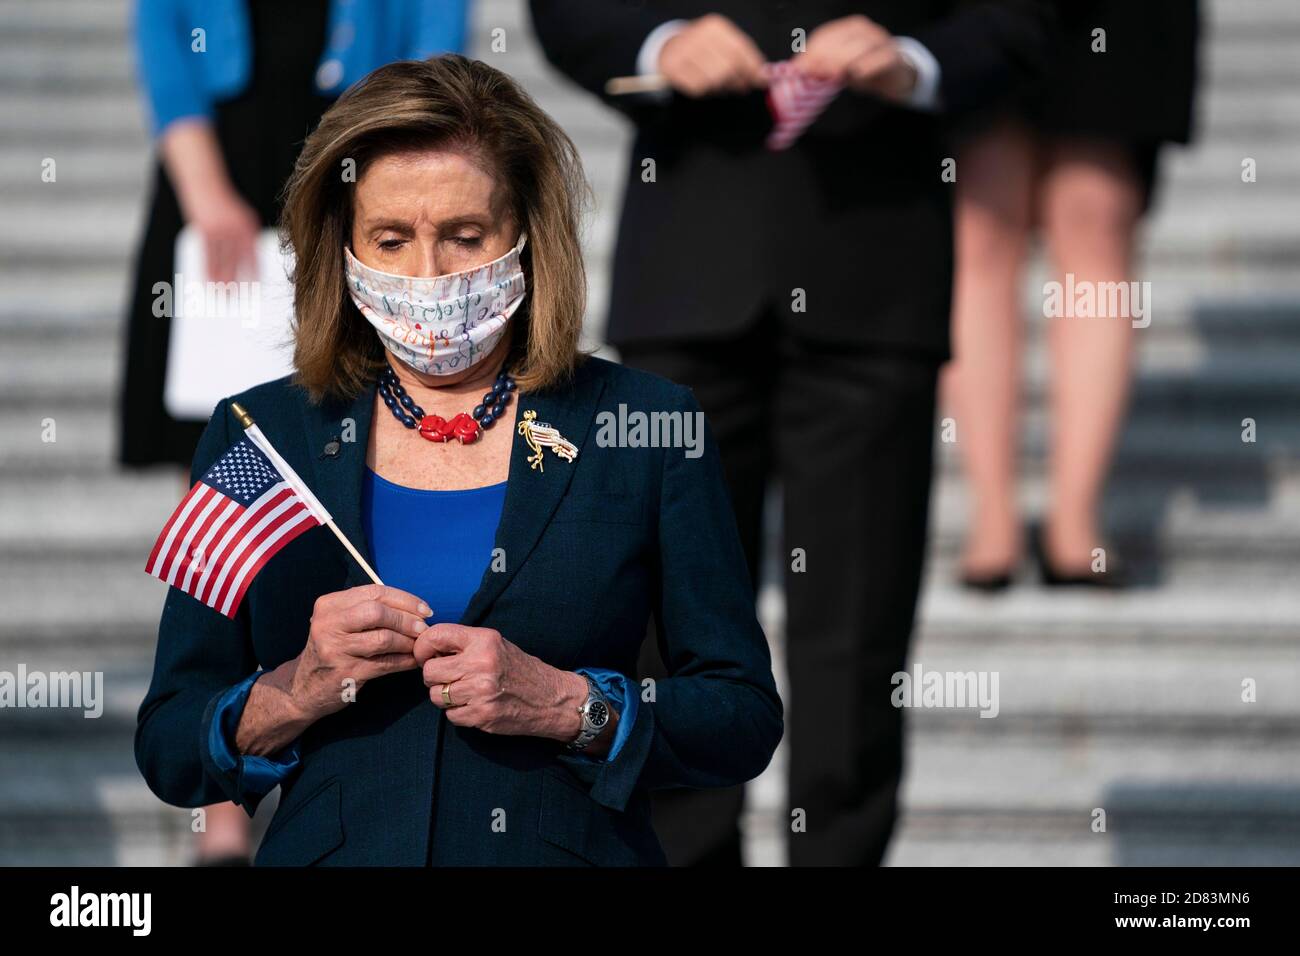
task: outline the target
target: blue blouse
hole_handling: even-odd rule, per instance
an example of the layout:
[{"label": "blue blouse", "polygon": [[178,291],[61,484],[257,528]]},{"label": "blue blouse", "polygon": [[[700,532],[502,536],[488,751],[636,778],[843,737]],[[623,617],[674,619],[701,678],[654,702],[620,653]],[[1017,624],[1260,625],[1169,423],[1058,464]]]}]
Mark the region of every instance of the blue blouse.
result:
[{"label": "blue blouse", "polygon": [[377,574],[387,584],[422,598],[434,611],[429,623],[459,622],[489,565],[508,483],[465,490],[432,491],[409,488],[392,483],[366,467],[362,487],[362,520]]},{"label": "blue blouse", "polygon": [[[362,487],[362,521],[377,575],[388,585],[405,590],[425,600],[434,611],[429,623],[459,622],[490,564],[507,483],[450,492],[414,489],[392,483],[366,467]],[[258,671],[228,690],[217,703],[208,741],[213,760],[224,772],[240,768],[241,789],[263,796],[298,767],[300,758],[297,740],[272,757],[237,754],[234,736],[253,684],[264,672]],[[619,723],[606,760],[614,760],[635,721],[638,694],[628,679],[612,669],[578,669],[598,684],[619,714]]]},{"label": "blue blouse", "polygon": [[[151,108],[152,130],[155,136],[173,121],[188,117],[213,117],[213,103],[235,97],[248,87],[252,66],[248,0],[137,0],[133,23],[139,70]],[[321,95],[336,95],[373,70],[397,59],[420,59],[446,52],[462,52],[466,46],[469,0],[330,0],[326,46],[321,55],[313,85]]]}]

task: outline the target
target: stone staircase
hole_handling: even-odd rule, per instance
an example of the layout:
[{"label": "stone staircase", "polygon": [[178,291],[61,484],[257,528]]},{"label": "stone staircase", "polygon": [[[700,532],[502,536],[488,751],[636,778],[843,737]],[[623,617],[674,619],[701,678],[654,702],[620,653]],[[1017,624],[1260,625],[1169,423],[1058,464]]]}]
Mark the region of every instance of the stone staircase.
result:
[{"label": "stone staircase", "polygon": [[[1155,316],[1140,336],[1143,351],[1132,416],[1111,487],[1109,514],[1117,545],[1138,562],[1147,586],[1122,596],[1051,596],[1027,583],[996,600],[963,595],[949,584],[965,507],[952,449],[943,447],[929,578],[915,659],[927,669],[999,672],[1002,713],[992,721],[961,711],[912,711],[905,819],[890,858],[892,863],[1300,863],[1300,597],[1286,578],[1300,556],[1300,316],[1300,10],[1289,0],[1218,0],[1209,6],[1201,138],[1196,149],[1171,155],[1140,278],[1153,282]],[[0,0],[0,544],[0,670],[102,670],[108,702],[98,721],[57,710],[0,710],[0,863],[177,864],[189,859],[188,814],[158,804],[140,780],[130,752],[135,710],[146,686],[164,587],[141,572],[143,557],[181,491],[181,477],[167,470],[126,475],[112,466],[114,406],[122,359],[122,314],[149,161],[122,0]],[[519,77],[580,144],[597,197],[588,232],[592,342],[599,342],[627,131],[617,118],[574,89],[541,60],[519,0],[485,0],[475,13],[475,52]],[[751,863],[779,865],[783,752],[751,790],[747,826]],[[1026,380],[1025,502],[1041,503],[1045,364],[1035,339]],[[783,609],[778,591],[767,585],[760,604],[780,660]],[[489,53],[487,38],[494,27],[506,28],[507,53]],[[1241,184],[1240,162],[1255,157],[1260,181]],[[1258,703],[1240,703],[1244,678],[1258,682]],[[1108,832],[1090,832],[1092,809],[1107,810]],[[1257,421],[1258,442],[1241,443],[1241,419]],[[56,183],[39,178],[46,156],[57,161]],[[40,440],[44,419],[56,421],[57,442]],[[1026,315],[1038,311],[1031,281],[1026,288]]]}]

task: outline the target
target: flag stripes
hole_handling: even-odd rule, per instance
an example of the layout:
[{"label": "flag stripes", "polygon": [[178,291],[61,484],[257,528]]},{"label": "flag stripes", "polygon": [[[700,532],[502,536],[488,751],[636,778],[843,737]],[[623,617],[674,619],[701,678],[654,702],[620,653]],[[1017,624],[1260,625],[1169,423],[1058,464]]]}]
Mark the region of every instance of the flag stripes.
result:
[{"label": "flag stripes", "polygon": [[765,144],[769,150],[780,151],[790,147],[826,108],[843,87],[838,83],[807,76],[790,60],[768,64],[768,79],[767,104],[775,124]]},{"label": "flag stripes", "polygon": [[145,565],[147,573],[175,586],[226,616],[234,617],[252,580],[281,548],[305,531],[322,523],[318,511],[280,471],[256,444],[241,438],[196,482],[163,527]]}]

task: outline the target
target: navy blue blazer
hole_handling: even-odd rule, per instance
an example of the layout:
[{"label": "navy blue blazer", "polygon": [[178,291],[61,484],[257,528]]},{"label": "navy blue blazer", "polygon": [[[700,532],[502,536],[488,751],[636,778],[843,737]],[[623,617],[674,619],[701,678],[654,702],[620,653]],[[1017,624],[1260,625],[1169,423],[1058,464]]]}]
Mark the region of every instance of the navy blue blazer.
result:
[{"label": "navy blue blazer", "polygon": [[[644,690],[630,734],[615,760],[599,761],[568,754],[557,741],[456,727],[431,700],[418,670],[368,682],[353,704],[314,723],[300,739],[301,765],[282,783],[280,803],[255,860],[260,865],[665,865],[665,857],[652,828],[648,792],[656,787],[724,787],[752,779],[766,767],[783,733],[783,715],[716,448],[706,429],[702,456],[689,458],[683,448],[621,447],[597,439],[600,412],[699,412],[692,393],[661,378],[596,359],[585,360],[567,388],[518,396],[520,412],[531,409],[581,449],[571,464],[546,451],[544,471],[530,469],[522,436],[512,446],[507,492],[495,542],[506,558],[503,572],[487,568],[461,623],[495,629],[522,649],[559,668],[604,667],[635,677],[638,652],[652,619],[669,676]],[[171,586],[162,612],[153,678],[138,715],[136,760],[152,791],[169,804],[190,808],[233,799],[253,812],[257,800],[240,787],[240,768],[225,773],[213,763],[207,744],[215,704],[224,691],[260,668],[269,670],[301,653],[315,600],[326,593],[368,583],[364,573],[327,528],[317,527],[290,542],[254,579],[234,620]],[[241,434],[228,406],[238,400],[322,502],[345,535],[370,559],[360,514],[362,476],[375,392],[373,384],[353,400],[312,403],[285,377],[220,402],[197,447],[192,473],[195,481]],[[352,435],[332,457],[324,447]]]}]

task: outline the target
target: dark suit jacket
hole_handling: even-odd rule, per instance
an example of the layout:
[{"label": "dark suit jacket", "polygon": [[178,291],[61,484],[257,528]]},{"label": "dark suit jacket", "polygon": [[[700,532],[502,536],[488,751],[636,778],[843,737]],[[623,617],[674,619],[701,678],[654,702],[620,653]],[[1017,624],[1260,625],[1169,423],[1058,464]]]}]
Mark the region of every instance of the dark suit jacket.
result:
[{"label": "dark suit jacket", "polygon": [[[641,702],[630,735],[613,762],[571,755],[556,741],[455,727],[432,702],[417,670],[367,683],[355,703],[311,726],[301,740],[301,768],[282,787],[281,802],[256,859],[260,864],[664,864],[664,856],[650,823],[648,791],[654,787],[727,787],[762,772],[782,735],[782,713],[716,451],[708,438],[702,458],[687,458],[682,448],[599,447],[596,417],[600,411],[696,412],[690,392],[654,376],[590,358],[567,389],[519,396],[520,412],[531,408],[581,448],[572,465],[546,451],[544,471],[530,470],[523,438],[516,438],[496,544],[505,553],[505,572],[486,571],[461,623],[494,628],[524,650],[559,668],[604,667],[632,676],[651,615],[671,676],[656,683],[653,702]],[[190,808],[233,798],[255,808],[236,777],[215,767],[205,744],[216,700],[223,691],[259,668],[272,669],[303,650],[314,601],[322,594],[366,583],[365,575],[326,528],[315,528],[292,541],[256,577],[235,620],[227,619],[173,586],[164,602],[153,682],[139,712],[136,759],[151,789],[166,802]],[[270,441],[312,488],[352,543],[368,553],[360,515],[361,483],[375,388],[350,401],[310,405],[303,391],[282,378],[221,402],[208,425],[193,461],[195,479],[240,436],[228,406],[233,399],[248,409]],[[322,453],[329,440],[343,436],[350,419],[356,434],[336,458]],[[430,455],[455,452],[430,446]]]},{"label": "dark suit jacket", "polygon": [[[772,123],[762,93],[695,100],[675,95],[666,103],[639,96],[606,98],[637,124],[615,256],[607,338],[616,345],[723,335],[742,331],[764,308],[772,308],[804,337],[831,344],[904,346],[947,355],[952,256],[950,185],[941,179],[944,148],[938,118],[848,92],[841,94],[790,150],[771,154],[762,145]],[[531,0],[533,22],[550,61],[584,87],[600,94],[609,77],[636,74],[636,55],[650,30],[667,20],[720,12],[739,24],[771,61],[791,58],[792,31],[858,12],[927,46],[941,65],[944,112],[956,115],[1022,82],[1040,68],[1047,10],[1030,0],[970,4],[938,0]],[[793,289],[805,290],[807,312],[792,312]],[[655,182],[642,181],[642,162],[651,157],[656,163]]]}]

